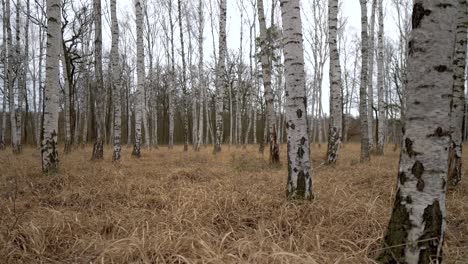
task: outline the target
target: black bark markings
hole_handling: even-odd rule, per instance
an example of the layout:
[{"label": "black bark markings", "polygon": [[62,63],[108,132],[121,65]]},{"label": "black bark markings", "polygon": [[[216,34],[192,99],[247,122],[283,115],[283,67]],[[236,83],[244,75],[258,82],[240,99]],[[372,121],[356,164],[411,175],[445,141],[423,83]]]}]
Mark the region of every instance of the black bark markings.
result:
[{"label": "black bark markings", "polygon": [[[392,215],[388,228],[384,240],[382,250],[376,260],[380,263],[405,263],[404,259],[405,251],[405,246],[399,246],[404,245],[407,241],[407,237],[408,231],[411,227],[411,223],[409,217],[409,211],[403,203],[403,198],[399,189],[396,195]],[[408,197],[406,197],[406,201],[408,202]]]},{"label": "black bark markings", "polygon": [[297,112],[297,117],[300,118],[302,117],[302,110],[301,109],[297,109],[296,114]]},{"label": "black bark markings", "polygon": [[419,153],[413,150],[413,141],[408,138],[407,139],[406,137],[405,142],[406,151],[409,157],[414,157],[419,154]]},{"label": "black bark markings", "polygon": [[421,162],[417,160],[414,164],[411,170],[413,175],[416,177],[417,181],[416,187],[418,191],[423,191],[425,184],[423,178],[422,180],[422,175],[424,171],[424,167],[422,163]]},{"label": "black bark markings", "polygon": [[437,127],[434,132],[434,133],[428,135],[427,137],[439,137],[450,136],[451,134],[451,132],[440,127]]},{"label": "black bark markings", "polygon": [[423,220],[425,224],[423,233],[419,239],[422,250],[421,249],[419,263],[442,263],[442,257],[440,254],[438,257],[438,250],[439,244],[444,241],[440,241],[442,229],[443,216],[440,207],[439,201],[434,201],[434,203],[426,207],[423,214]]},{"label": "black bark markings", "polygon": [[408,179],[405,173],[406,172],[400,172],[398,176],[401,186],[402,184],[403,186]]},{"label": "black bark markings", "polygon": [[420,23],[424,16],[429,16],[431,13],[431,11],[427,9],[424,9],[422,3],[415,3],[413,9],[412,24],[412,28],[415,29],[419,27],[420,25]]}]

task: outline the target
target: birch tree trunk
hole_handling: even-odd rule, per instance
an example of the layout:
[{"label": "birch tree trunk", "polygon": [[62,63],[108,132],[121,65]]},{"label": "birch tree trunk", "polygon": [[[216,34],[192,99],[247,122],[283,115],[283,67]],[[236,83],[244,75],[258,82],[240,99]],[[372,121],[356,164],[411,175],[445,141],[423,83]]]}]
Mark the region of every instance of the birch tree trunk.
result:
[{"label": "birch tree trunk", "polygon": [[3,86],[2,110],[2,123],[0,131],[0,150],[5,149],[5,144],[6,122],[7,117],[6,110],[7,92],[9,92],[8,69],[8,51],[7,36],[6,19],[7,15],[5,2],[6,1],[2,0],[2,7],[3,11],[2,22],[3,22],[2,29],[2,33],[3,47],[2,52],[4,53],[3,62],[4,71]]},{"label": "birch tree trunk", "polygon": [[378,36],[378,60],[377,64],[378,78],[378,110],[379,114],[378,121],[378,138],[376,152],[379,156],[384,154],[385,135],[386,128],[385,107],[385,101],[384,94],[385,90],[384,83],[384,48],[383,37],[384,31],[383,8],[383,1],[379,0],[378,11],[378,23],[379,27]]},{"label": "birch tree trunk", "polygon": [[361,162],[365,162],[370,159],[368,119],[367,116],[368,112],[367,103],[367,94],[366,92],[368,80],[368,45],[367,22],[367,11],[366,0],[360,0],[361,12],[361,72],[359,108],[361,137],[361,156],[360,158]]},{"label": "birch tree trunk", "polygon": [[466,0],[458,0],[457,20],[456,29],[456,39],[455,54],[453,62],[453,76],[454,80],[453,89],[453,94],[451,108],[451,133],[452,139],[450,151],[448,179],[452,185],[457,185],[462,177],[462,129],[464,116],[465,88],[464,90],[465,81],[465,77],[467,29],[468,17]]},{"label": "birch tree trunk", "polygon": [[[136,33],[137,55],[137,87],[135,105],[135,140],[134,147],[132,152],[132,156],[139,158],[141,155],[140,148],[141,150],[142,132],[142,113],[144,110],[144,84],[145,80],[144,57],[143,30],[143,17],[141,0],[135,0],[136,24]],[[149,131],[145,131],[146,133]]]},{"label": "birch tree trunk", "polygon": [[214,148],[214,153],[217,153],[221,151],[221,146],[223,139],[223,117],[224,109],[223,105],[225,80],[224,81],[225,66],[225,62],[227,50],[226,43],[226,12],[227,14],[226,0],[220,0],[219,5],[220,10],[219,25],[219,45],[218,43],[219,55],[216,73],[216,126]]},{"label": "birch tree trunk", "polygon": [[43,115],[41,151],[42,157],[42,169],[44,173],[53,173],[57,171],[59,166],[58,151],[58,131],[59,97],[59,60],[60,50],[62,47],[60,40],[61,40],[61,8],[59,0],[47,0],[47,13],[48,17],[47,22],[47,43],[46,76],[44,96],[44,110]]},{"label": "birch tree trunk", "polygon": [[93,150],[92,160],[103,160],[103,152],[104,122],[104,107],[105,93],[103,81],[102,68],[102,33],[101,0],[93,0],[94,17],[95,33],[95,52],[95,65],[96,87],[96,94],[95,98],[96,102],[96,109],[95,113],[96,121],[96,130],[97,132]]},{"label": "birch tree trunk", "polygon": [[286,124],[287,138],[288,168],[287,197],[293,199],[304,199],[309,200],[313,198],[312,187],[311,167],[308,130],[307,123],[307,100],[305,86],[304,51],[303,47],[301,17],[299,0],[281,0],[282,19],[284,31],[284,55],[286,88],[285,87],[286,100],[285,105],[287,126]]},{"label": "birch tree trunk", "polygon": [[[254,20],[250,26],[249,35],[249,68],[251,81],[250,82],[247,101],[247,127],[245,135],[244,144],[244,148],[247,148],[246,147],[249,142],[250,131],[251,129],[253,112],[252,114],[253,108],[253,102],[254,98],[255,86],[254,84],[255,82],[253,62],[253,52],[254,48],[252,47],[254,42],[253,29],[253,28],[255,24],[255,19]],[[254,12],[254,17],[255,17],[255,13]]]},{"label": "birch tree trunk", "polygon": [[426,263],[442,263],[442,249],[444,240],[446,221],[446,189],[448,166],[448,158],[450,143],[450,108],[453,80],[453,54],[455,43],[454,27],[456,19],[457,0],[415,0],[414,5],[412,23],[413,30],[409,46],[406,120],[400,159],[396,194],[393,210],[384,240],[383,247],[377,260],[383,263],[405,263],[409,264]]},{"label": "birch tree trunk", "polygon": [[341,80],[341,76],[340,59],[337,40],[338,14],[338,0],[329,0],[329,17],[328,15],[329,23],[329,39],[330,61],[329,77],[330,81],[330,109],[329,132],[328,139],[327,162],[328,164],[332,164],[336,163],[341,142],[342,130],[342,116],[343,112],[342,105]]},{"label": "birch tree trunk", "polygon": [[71,141],[70,118],[70,85],[69,81],[66,67],[68,66],[65,59],[65,44],[63,41],[63,33],[62,31],[61,40],[62,47],[61,51],[62,67],[64,83],[63,85],[64,91],[64,112],[63,110],[64,116],[65,140],[64,153],[67,154],[70,152],[71,148]]},{"label": "birch tree trunk", "polygon": [[7,30],[7,50],[8,50],[6,58],[7,58],[7,77],[6,75],[7,83],[8,95],[9,103],[10,125],[10,129],[12,150],[14,154],[20,154],[20,149],[18,143],[17,135],[16,114],[14,95],[13,71],[14,51],[12,43],[12,32],[10,18],[11,18],[10,5],[10,0],[5,0],[5,26]]},{"label": "birch tree trunk", "polygon": [[206,87],[205,88],[204,74],[203,45],[204,23],[203,1],[199,0],[198,9],[198,51],[199,55],[198,72],[198,80],[199,102],[199,120],[197,141],[195,149],[197,151],[199,151],[201,146],[203,143],[203,128],[204,122],[203,118],[204,114],[203,113],[203,109]]},{"label": "birch tree trunk", "polygon": [[173,141],[174,135],[174,97],[176,86],[175,62],[174,39],[174,25],[172,15],[172,0],[168,1],[169,8],[168,12],[170,27],[170,31],[171,53],[171,76],[169,93],[168,97],[169,111],[169,140],[168,145],[169,149],[173,149],[174,139]]},{"label": "birch tree trunk", "polygon": [[373,0],[372,5],[370,27],[370,31],[368,37],[369,47],[367,51],[369,55],[368,56],[368,66],[367,87],[368,91],[367,96],[368,101],[367,102],[368,135],[369,139],[369,151],[373,151],[375,142],[374,137],[374,131],[373,108],[373,91],[374,89],[373,84],[374,62],[375,41],[374,37],[375,27],[375,19],[376,5],[378,0]]},{"label": "birch tree trunk", "polygon": [[36,118],[36,129],[37,127],[36,136],[36,143],[37,141],[39,146],[40,145],[41,137],[41,125],[43,106],[42,99],[43,101],[43,93],[42,74],[44,50],[44,42],[46,41],[44,38],[45,34],[44,33],[44,29],[41,27],[39,27],[39,50],[38,67],[39,71],[38,72],[38,91],[39,95],[38,110]]},{"label": "birch tree trunk", "polygon": [[110,0],[111,15],[112,37],[111,58],[112,84],[113,108],[114,112],[113,113],[114,118],[113,127],[113,161],[119,161],[121,157],[121,99],[121,85],[120,81],[119,58],[119,29],[116,11],[116,0]]},{"label": "birch tree trunk", "polygon": [[24,85],[26,84],[25,79],[26,77],[25,66],[21,60],[20,61],[21,56],[20,47],[21,47],[20,16],[21,2],[18,0],[16,2],[16,10],[15,36],[16,40],[15,45],[15,56],[14,61],[16,65],[16,71],[17,89],[18,93],[17,98],[16,123],[16,131],[17,135],[16,138],[17,154],[20,154],[22,151],[22,124],[23,104],[25,92],[25,88]]},{"label": "birch tree trunk", "polygon": [[277,136],[276,117],[274,109],[274,98],[272,89],[271,84],[271,72],[272,66],[270,61],[270,57],[272,54],[272,47],[268,47],[267,38],[267,30],[265,18],[263,0],[257,0],[258,16],[259,23],[260,27],[260,35],[261,57],[262,73],[263,77],[264,93],[266,107],[270,150],[270,164],[278,164],[280,160],[279,157],[279,147],[277,143]]},{"label": "birch tree trunk", "polygon": [[188,151],[189,138],[188,109],[187,79],[186,72],[186,65],[184,45],[183,24],[181,2],[181,0],[178,0],[178,15],[180,35],[181,52],[182,66],[182,80],[181,84],[183,96],[182,100],[183,102],[183,119],[184,139],[184,151]]}]

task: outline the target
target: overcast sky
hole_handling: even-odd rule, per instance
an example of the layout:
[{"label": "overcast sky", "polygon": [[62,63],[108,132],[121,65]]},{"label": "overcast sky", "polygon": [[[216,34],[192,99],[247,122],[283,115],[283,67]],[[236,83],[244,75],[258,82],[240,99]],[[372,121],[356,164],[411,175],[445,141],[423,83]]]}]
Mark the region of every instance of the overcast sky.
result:
[{"label": "overcast sky", "polygon": [[[227,0],[227,41],[228,49],[238,50],[240,38],[240,27],[241,21],[240,17],[239,4],[241,0]],[[347,18],[346,33],[350,40],[354,34],[360,37],[360,7],[359,0],[341,0],[342,9],[342,16]],[[218,13],[216,0],[205,0],[205,25],[204,36],[205,60],[210,61],[213,55],[213,50],[211,30],[210,14],[208,1],[212,1],[214,16],[216,20],[214,24],[216,33],[218,25],[217,18]],[[396,40],[397,29],[394,14],[394,7],[388,0],[384,0],[385,36]],[[251,0],[243,0],[247,14],[244,15],[244,46],[245,60],[248,60],[249,34],[249,29],[247,19],[252,20],[253,12],[251,5]],[[124,14],[129,14],[133,19],[134,15],[133,0],[118,0],[117,4],[119,21],[125,18]],[[324,72],[323,87],[323,103],[324,111],[328,113],[329,82],[328,81],[328,64]],[[109,50],[111,34],[108,25],[108,12],[104,21],[104,46]],[[301,0],[303,14],[309,14],[311,10],[310,0]],[[269,24],[271,8],[271,0],[264,0],[265,2],[267,25]],[[167,12],[163,7],[152,4],[153,0],[148,0],[149,8],[157,12]],[[103,0],[103,11],[107,12],[109,5],[109,0]],[[188,3],[192,5],[192,9],[196,9],[198,2],[197,0],[190,0]],[[162,46],[162,39],[156,43],[157,49],[164,53]],[[303,16],[303,28],[309,27],[307,20]],[[310,72],[311,66],[306,60],[306,67]],[[176,38],[179,34],[178,27],[176,27]],[[177,0],[174,0],[174,8],[177,7]],[[370,20],[370,3],[368,3],[369,15]],[[179,41],[177,38],[175,41],[178,46]],[[177,9],[175,9],[173,14],[176,15]],[[280,18],[279,12],[276,19]],[[217,35],[215,35],[216,41],[217,45]],[[193,25],[194,29],[197,26]],[[308,45],[305,45],[306,50]]]}]

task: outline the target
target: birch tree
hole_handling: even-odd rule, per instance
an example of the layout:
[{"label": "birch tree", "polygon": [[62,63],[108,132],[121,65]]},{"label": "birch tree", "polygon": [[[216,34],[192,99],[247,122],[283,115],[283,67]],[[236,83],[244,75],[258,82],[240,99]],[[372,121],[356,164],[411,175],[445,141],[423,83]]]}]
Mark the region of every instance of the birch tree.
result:
[{"label": "birch tree", "polygon": [[[368,65],[367,70],[368,68],[367,85],[367,117],[368,121],[367,126],[368,124],[369,151],[372,151],[374,148],[374,122],[373,113],[374,103],[373,105],[374,97],[374,87],[373,83],[374,69],[374,63],[375,41],[375,14],[378,0],[373,0],[372,3],[370,25],[370,31],[368,35],[368,41],[369,45],[367,50],[368,54]],[[366,24],[367,27],[367,21]]]},{"label": "birch tree", "polygon": [[[144,105],[144,84],[145,80],[144,57],[143,30],[143,13],[142,9],[141,0],[135,0],[136,30],[137,57],[137,87],[135,105],[135,141],[133,150],[131,155],[139,158],[141,155],[140,151],[142,138],[142,113]],[[149,131],[145,131],[146,133]]]},{"label": "birch tree", "polygon": [[23,130],[22,126],[23,120],[22,122],[23,104],[25,91],[25,87],[23,85],[27,84],[24,81],[25,77],[24,66],[25,66],[21,60],[21,35],[20,28],[21,26],[20,21],[20,17],[21,1],[17,0],[15,9],[16,13],[15,20],[15,50],[14,55],[12,62],[14,62],[14,67],[16,75],[15,77],[17,86],[17,109],[15,109],[15,124],[16,128],[15,130],[17,134],[16,137],[16,153],[19,154],[22,152],[22,134]]},{"label": "birch tree", "polygon": [[7,72],[6,76],[7,84],[6,88],[8,89],[9,112],[10,118],[10,138],[13,154],[19,154],[20,150],[18,145],[16,119],[16,115],[14,95],[13,60],[14,62],[14,51],[12,43],[12,33],[10,17],[11,18],[10,4],[10,0],[5,0],[5,25],[7,32],[7,55],[6,53]]},{"label": "birch tree", "polygon": [[111,0],[110,4],[111,12],[112,40],[111,55],[112,87],[114,118],[113,131],[113,161],[119,161],[121,157],[121,100],[120,102],[121,94],[121,87],[119,65],[119,28],[116,11],[116,0]]},{"label": "birch tree", "polygon": [[224,88],[225,84],[224,75],[226,66],[225,63],[227,50],[226,35],[226,15],[227,11],[226,0],[220,0],[219,5],[220,12],[219,15],[219,40],[218,44],[219,54],[216,70],[216,118],[214,150],[214,153],[217,153],[221,151],[221,146],[223,139],[223,117],[224,109],[223,105],[224,95]]},{"label": "birch tree", "polygon": [[455,43],[454,25],[456,18],[457,0],[432,1],[426,0],[415,0],[412,18],[412,31],[409,48],[407,96],[407,112],[398,172],[397,187],[393,210],[383,243],[383,247],[377,260],[383,263],[406,263],[410,264],[425,263],[442,263],[442,249],[444,240],[446,221],[446,189],[448,166],[448,157],[451,138],[450,133],[450,107],[453,84],[453,54]]},{"label": "birch tree", "polygon": [[44,173],[52,173],[57,171],[59,166],[58,151],[58,131],[59,97],[59,58],[61,46],[61,4],[59,0],[47,0],[47,13],[48,17],[47,22],[47,46],[46,69],[46,75],[44,97],[44,110],[43,115],[41,151],[42,157],[42,169]]},{"label": "birch tree", "polygon": [[336,163],[339,148],[341,143],[342,131],[342,117],[343,111],[341,87],[341,74],[340,59],[338,47],[338,0],[329,0],[329,14],[328,18],[329,34],[330,67],[329,71],[330,87],[330,110],[329,133],[328,139],[327,162],[328,164],[332,164]]},{"label": "birch tree", "polygon": [[284,53],[285,73],[286,89],[285,87],[286,103],[285,101],[288,162],[287,198],[297,199],[313,199],[312,190],[311,163],[310,158],[309,140],[307,122],[307,100],[305,88],[304,52],[302,36],[302,30],[300,8],[299,0],[282,0],[281,5],[282,19],[284,31]]},{"label": "birch tree", "polygon": [[[268,129],[269,136],[270,154],[270,163],[275,164],[279,164],[279,147],[277,141],[277,136],[276,117],[274,109],[274,98],[272,89],[271,74],[272,66],[271,61],[272,51],[272,47],[268,45],[267,40],[267,30],[265,18],[263,0],[257,0],[258,16],[259,23],[260,27],[260,37],[261,57],[262,73],[264,90],[264,94],[266,106],[266,110]],[[273,29],[273,23],[270,28]]]},{"label": "birch tree", "polygon": [[96,123],[96,137],[93,149],[92,160],[103,160],[103,152],[104,130],[104,103],[105,93],[103,80],[102,67],[102,25],[101,0],[93,0],[95,35],[94,43],[95,63],[96,91],[95,97],[96,101],[96,109],[95,113]]},{"label": "birch tree", "polygon": [[456,185],[461,180],[462,176],[462,128],[464,119],[465,89],[465,74],[467,39],[467,27],[468,19],[467,4],[466,0],[459,0],[458,4],[456,32],[456,39],[455,54],[453,62],[453,66],[454,70],[453,75],[454,80],[453,89],[453,97],[451,107],[451,131],[452,139],[449,160],[449,169],[448,178],[451,184]]},{"label": "birch tree", "polygon": [[367,114],[368,114],[367,103],[367,93],[366,93],[368,78],[368,44],[367,21],[367,11],[366,0],[360,0],[361,12],[361,74],[359,108],[360,121],[361,139],[361,155],[360,159],[362,163],[370,159],[369,146],[369,134]]},{"label": "birch tree", "polygon": [[189,128],[188,121],[188,106],[187,99],[188,101],[187,86],[186,64],[185,55],[184,45],[183,22],[182,15],[181,0],[178,0],[178,16],[179,24],[180,38],[181,48],[182,70],[182,77],[181,84],[183,96],[182,100],[183,108],[183,118],[184,140],[184,151],[188,151],[188,143],[189,139],[188,132]]},{"label": "birch tree", "polygon": [[7,111],[6,113],[7,94],[9,91],[9,86],[8,63],[8,54],[7,31],[7,27],[6,29],[7,19],[6,21],[7,16],[6,5],[5,0],[2,0],[2,7],[3,11],[2,22],[2,39],[3,43],[2,50],[4,56],[3,59],[3,67],[4,71],[3,84],[2,112],[2,124],[0,130],[0,150],[5,149],[5,137],[6,129]]},{"label": "birch tree", "polygon": [[199,119],[197,141],[195,148],[196,151],[200,150],[200,148],[203,143],[203,122],[204,122],[203,118],[204,114],[203,113],[206,89],[205,85],[204,70],[204,62],[203,58],[204,54],[203,50],[204,18],[204,9],[203,0],[199,0],[198,7],[198,51],[199,55],[198,70],[198,83],[199,99],[198,97],[199,103]]},{"label": "birch tree", "polygon": [[378,82],[377,86],[378,92],[378,114],[379,112],[378,121],[378,136],[376,150],[377,155],[383,155],[384,151],[385,136],[386,128],[385,107],[386,109],[384,94],[385,90],[384,85],[384,42],[383,37],[384,31],[383,8],[383,0],[379,0],[378,9],[378,28],[379,26],[378,35],[378,43],[377,74]]}]

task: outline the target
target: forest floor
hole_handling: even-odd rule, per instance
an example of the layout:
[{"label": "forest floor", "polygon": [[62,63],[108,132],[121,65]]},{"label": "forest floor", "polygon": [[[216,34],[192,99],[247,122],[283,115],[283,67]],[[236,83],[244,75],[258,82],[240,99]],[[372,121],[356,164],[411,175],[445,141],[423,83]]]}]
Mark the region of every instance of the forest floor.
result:
[{"label": "forest floor", "polygon": [[[123,148],[123,161],[116,165],[111,163],[111,149],[105,148],[105,161],[90,162],[91,147],[81,148],[61,157],[60,172],[53,176],[42,175],[40,165],[40,153],[37,149],[25,148],[23,154],[14,157],[9,150],[0,152],[0,263],[319,263],[371,263],[379,248],[391,211],[395,189],[399,151],[392,151],[393,146],[388,146],[384,157],[372,157],[369,164],[359,164],[359,144],[349,144],[342,147],[337,166],[330,167],[322,164],[326,146],[312,146],[314,202],[288,202],[285,198],[287,172],[286,161],[286,146],[281,146],[282,168],[269,168],[267,150],[264,156],[259,154],[256,146],[250,146],[246,149],[224,146],[221,155],[213,156],[211,147],[204,148],[201,152],[183,152],[180,146],[172,150],[162,147],[157,150],[143,150],[141,159],[130,158],[131,149]],[[445,263],[468,263],[468,179],[464,178],[456,189],[450,190],[447,195],[448,207],[446,242],[444,247]],[[464,163],[468,165],[468,155],[465,151]]]}]

